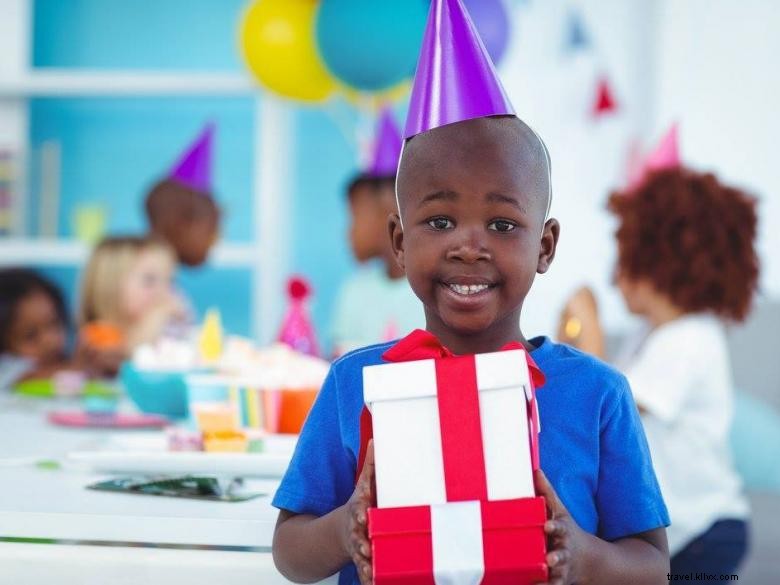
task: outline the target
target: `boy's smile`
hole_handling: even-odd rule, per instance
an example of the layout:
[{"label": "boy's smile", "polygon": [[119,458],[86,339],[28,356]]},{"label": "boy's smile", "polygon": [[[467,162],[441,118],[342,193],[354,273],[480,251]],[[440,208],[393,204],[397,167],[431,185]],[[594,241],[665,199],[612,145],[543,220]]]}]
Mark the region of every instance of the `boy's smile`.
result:
[{"label": "boy's smile", "polygon": [[412,288],[425,305],[427,328],[456,353],[491,351],[512,340],[524,342],[519,324],[522,304],[537,272],[545,272],[553,257],[558,235],[558,223],[554,220],[544,221],[547,207],[548,185],[546,161],[542,145],[524,124],[515,118],[483,118],[445,126],[417,136],[407,146],[399,172],[398,189],[401,218],[391,216],[390,229],[397,260],[403,265]]}]

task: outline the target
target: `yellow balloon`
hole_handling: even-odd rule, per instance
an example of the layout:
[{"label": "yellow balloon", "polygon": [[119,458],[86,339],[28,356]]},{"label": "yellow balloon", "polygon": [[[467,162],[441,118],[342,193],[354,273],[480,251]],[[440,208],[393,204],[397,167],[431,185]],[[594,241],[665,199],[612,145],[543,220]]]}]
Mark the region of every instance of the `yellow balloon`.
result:
[{"label": "yellow balloon", "polygon": [[242,53],[249,68],[265,87],[283,96],[305,101],[323,101],[336,89],[337,83],[327,70],[319,56],[314,39],[315,14],[318,0],[257,0],[250,5],[245,13],[240,26],[240,42]]}]

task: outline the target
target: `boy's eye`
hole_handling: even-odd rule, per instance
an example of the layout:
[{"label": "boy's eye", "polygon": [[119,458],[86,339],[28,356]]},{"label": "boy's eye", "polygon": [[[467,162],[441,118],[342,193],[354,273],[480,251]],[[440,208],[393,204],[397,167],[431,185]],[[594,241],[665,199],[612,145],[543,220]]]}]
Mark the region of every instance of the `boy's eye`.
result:
[{"label": "boy's eye", "polygon": [[510,221],[506,220],[495,220],[488,225],[488,229],[490,229],[499,232],[508,232],[512,231],[516,228],[516,224]]},{"label": "boy's eye", "polygon": [[442,230],[451,229],[454,227],[454,223],[450,219],[443,217],[438,217],[430,219],[427,223],[432,227],[437,230]]}]

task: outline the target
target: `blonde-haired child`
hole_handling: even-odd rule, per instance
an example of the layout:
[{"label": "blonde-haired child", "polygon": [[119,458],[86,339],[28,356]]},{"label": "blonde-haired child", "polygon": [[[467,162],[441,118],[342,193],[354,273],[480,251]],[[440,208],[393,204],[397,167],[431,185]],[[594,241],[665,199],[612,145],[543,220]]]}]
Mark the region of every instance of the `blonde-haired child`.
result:
[{"label": "blonde-haired child", "polygon": [[139,345],[157,340],[171,323],[183,320],[186,314],[183,302],[173,289],[173,279],[176,263],[175,256],[171,248],[161,240],[143,237],[125,236],[105,238],[94,250],[84,270],[78,318],[82,333],[81,340],[86,352],[96,359],[108,361],[106,370],[115,370],[122,358],[126,357]]}]

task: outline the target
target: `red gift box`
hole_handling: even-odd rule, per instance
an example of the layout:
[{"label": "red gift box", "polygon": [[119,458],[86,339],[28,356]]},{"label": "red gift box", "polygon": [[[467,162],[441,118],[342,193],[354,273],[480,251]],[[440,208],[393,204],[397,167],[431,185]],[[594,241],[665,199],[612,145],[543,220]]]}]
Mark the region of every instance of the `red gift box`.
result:
[{"label": "red gift box", "polygon": [[[430,501],[431,505],[376,508],[370,509],[368,531],[372,544],[374,581],[376,585],[529,585],[547,581],[545,522],[546,512],[544,497],[532,497],[489,500],[479,405],[475,356],[445,356],[435,359],[436,386],[447,390],[437,393],[446,502]],[[535,387],[543,382],[542,376],[532,376],[525,390],[526,403],[523,411],[528,420],[530,463],[533,469],[538,469],[538,414],[536,410]],[[530,370],[536,366],[524,352],[517,362]],[[361,420],[361,435],[367,435],[364,426]],[[369,414],[366,428],[371,429]],[[489,432],[502,432],[498,427]]]},{"label": "red gift box", "polygon": [[[481,578],[478,574],[471,579],[464,578],[462,582],[472,582],[484,585],[529,585],[547,581],[548,573],[545,557],[546,544],[543,528],[546,518],[544,497],[474,502],[480,507],[483,564]],[[436,539],[432,527],[432,510],[438,506],[418,506],[399,508],[369,509],[369,536],[372,542],[374,581],[377,585],[436,585],[437,564],[446,563],[446,559],[434,560],[434,543]],[[457,507],[460,503],[438,505]]]}]

